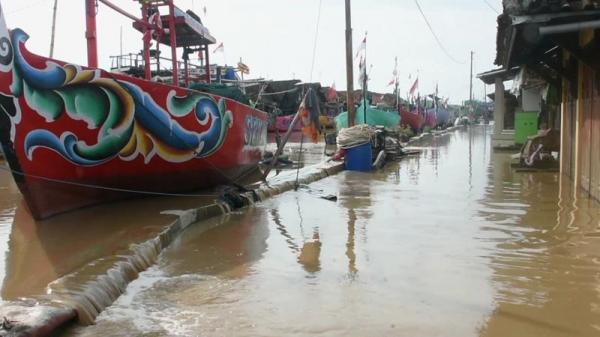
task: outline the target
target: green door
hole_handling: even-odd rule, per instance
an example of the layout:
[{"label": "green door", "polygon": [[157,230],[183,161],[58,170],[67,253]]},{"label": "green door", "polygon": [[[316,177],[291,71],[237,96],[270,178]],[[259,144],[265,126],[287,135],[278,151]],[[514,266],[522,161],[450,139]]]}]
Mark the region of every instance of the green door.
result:
[{"label": "green door", "polygon": [[537,135],[538,129],[538,112],[519,112],[515,114],[515,143],[520,144],[524,144],[529,136]]}]

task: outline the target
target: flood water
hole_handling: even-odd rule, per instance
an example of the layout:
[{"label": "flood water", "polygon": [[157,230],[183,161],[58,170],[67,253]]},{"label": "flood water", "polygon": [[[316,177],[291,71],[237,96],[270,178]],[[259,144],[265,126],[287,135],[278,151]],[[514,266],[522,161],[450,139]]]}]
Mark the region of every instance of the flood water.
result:
[{"label": "flood water", "polygon": [[[570,184],[557,173],[515,173],[509,166],[510,154],[490,151],[490,126],[473,126],[415,144],[422,154],[389,165],[382,171],[371,173],[343,172],[310,185],[310,189],[285,193],[249,209],[192,226],[158,257],[158,262],[127,287],[126,293],[98,317],[95,326],[68,328],[62,336],[455,336],[600,336],[600,205],[569,189]],[[121,250],[130,243],[157,232],[169,216],[143,215],[142,210],[191,207],[196,201],[152,199],[86,210],[100,217],[76,221],[77,215],[53,220],[57,228],[65,227],[59,239],[51,226],[21,226],[18,194],[11,183],[3,184],[0,236],[7,248],[3,298],[35,294],[56,276],[76,269],[78,264]],[[117,225],[102,229],[95,227],[115,217]],[[338,195],[337,203],[319,197],[324,194]],[[31,265],[39,266],[40,274],[31,273]],[[20,285],[28,279],[35,285]],[[124,205],[135,212],[127,215]]]}]

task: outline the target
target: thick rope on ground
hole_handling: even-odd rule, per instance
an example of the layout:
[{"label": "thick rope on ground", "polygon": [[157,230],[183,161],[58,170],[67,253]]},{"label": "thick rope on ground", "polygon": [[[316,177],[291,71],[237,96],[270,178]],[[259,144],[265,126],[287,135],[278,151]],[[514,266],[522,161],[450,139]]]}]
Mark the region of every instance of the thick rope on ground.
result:
[{"label": "thick rope on ground", "polygon": [[340,148],[346,149],[351,148],[369,143],[372,137],[375,132],[374,128],[366,124],[363,124],[352,127],[343,129],[339,131],[337,139],[337,143]]}]

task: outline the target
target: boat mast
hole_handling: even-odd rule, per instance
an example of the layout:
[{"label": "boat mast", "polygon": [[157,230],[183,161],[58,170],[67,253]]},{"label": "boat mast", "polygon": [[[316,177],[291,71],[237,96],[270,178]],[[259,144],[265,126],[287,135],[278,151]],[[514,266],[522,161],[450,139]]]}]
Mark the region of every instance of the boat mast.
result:
[{"label": "boat mast", "polygon": [[[367,85],[368,81],[367,62],[367,50],[366,45],[365,43],[364,52],[364,57],[363,72],[364,70],[363,79],[363,110],[364,124],[368,124],[367,121],[367,100],[368,90]],[[367,33],[365,33],[365,40],[366,42]]]},{"label": "boat mast", "polygon": [[474,52],[472,51],[471,50],[471,54],[470,73],[470,93],[469,97],[470,103],[472,106],[473,96],[473,56]]},{"label": "boat mast", "polygon": [[97,40],[96,23],[96,0],[85,0],[86,12],[86,35],[87,43],[88,63],[88,67],[94,68],[98,67]]},{"label": "boat mast", "polygon": [[353,66],[352,28],[351,23],[351,0],[346,0],[345,3],[346,25],[346,59],[347,81],[347,98],[348,120],[348,127],[354,126],[355,122],[356,110],[354,105]]},{"label": "boat mast", "polygon": [[52,28],[51,34],[50,49],[49,58],[53,58],[55,39],[56,20],[57,10],[57,6],[58,0],[55,0],[54,3],[53,11]]}]

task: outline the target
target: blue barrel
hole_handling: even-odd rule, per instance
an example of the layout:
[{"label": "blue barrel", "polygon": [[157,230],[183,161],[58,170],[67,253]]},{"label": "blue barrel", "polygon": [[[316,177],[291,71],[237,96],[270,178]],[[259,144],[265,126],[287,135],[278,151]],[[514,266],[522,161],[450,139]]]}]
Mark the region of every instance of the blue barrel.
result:
[{"label": "blue barrel", "polygon": [[372,154],[371,143],[366,143],[368,144],[361,145],[351,148],[346,149],[345,164],[347,170],[354,171],[368,172],[372,170]]}]

